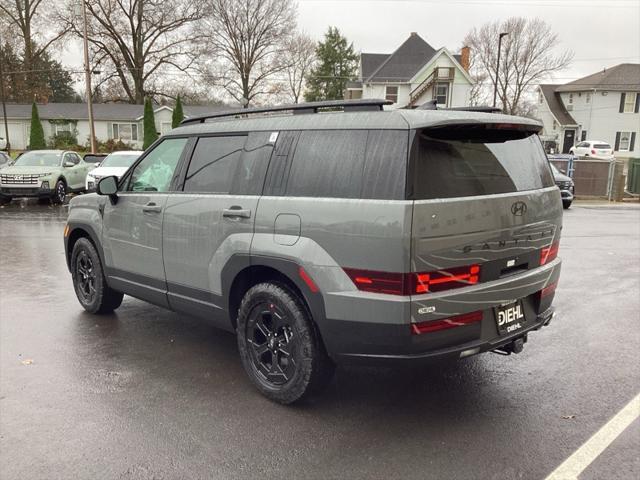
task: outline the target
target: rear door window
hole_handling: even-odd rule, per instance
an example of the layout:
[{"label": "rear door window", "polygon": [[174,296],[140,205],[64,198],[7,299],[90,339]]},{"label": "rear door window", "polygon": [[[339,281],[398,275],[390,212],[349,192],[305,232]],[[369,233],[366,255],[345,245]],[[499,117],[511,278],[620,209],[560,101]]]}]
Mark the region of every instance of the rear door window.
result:
[{"label": "rear door window", "polygon": [[412,191],[410,196],[415,199],[431,199],[488,195],[538,189],[555,185],[548,162],[537,135],[522,131],[488,130],[483,127],[456,128],[417,131],[411,156],[412,180]]},{"label": "rear door window", "polygon": [[196,145],[185,177],[184,192],[209,193],[219,193],[223,194],[231,192],[232,181],[239,163],[247,137],[243,136],[218,136],[199,138]]},{"label": "rear door window", "polygon": [[360,198],[362,183],[367,134],[366,130],[346,130],[336,131],[327,130],[323,131],[302,131],[299,138],[295,151],[287,184],[286,192],[288,196],[344,198]]},{"label": "rear door window", "polygon": [[400,200],[405,198],[406,171],[409,130],[372,130],[368,133],[361,199],[377,199]]}]

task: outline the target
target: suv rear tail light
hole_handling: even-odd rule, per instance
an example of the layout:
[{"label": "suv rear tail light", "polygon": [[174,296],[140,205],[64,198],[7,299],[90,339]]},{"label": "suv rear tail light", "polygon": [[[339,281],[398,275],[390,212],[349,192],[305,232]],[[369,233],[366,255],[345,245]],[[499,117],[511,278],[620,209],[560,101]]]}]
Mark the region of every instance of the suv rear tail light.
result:
[{"label": "suv rear tail light", "polygon": [[559,248],[559,242],[553,242],[550,246],[546,247],[541,250],[540,261],[541,266],[552,261],[557,257]]},{"label": "suv rear tail light", "polygon": [[432,272],[416,273],[395,273],[345,268],[344,270],[358,289],[364,291],[400,295],[409,295],[435,292],[473,285],[479,283],[480,265],[475,264],[468,266],[451,268]]},{"label": "suv rear tail light", "polygon": [[441,320],[421,322],[411,324],[411,330],[412,334],[416,335],[454,328],[465,325],[467,325],[482,321],[483,315],[482,310],[461,315],[451,317]]},{"label": "suv rear tail light", "polygon": [[595,155],[596,154],[596,150],[594,148],[593,150],[592,148],[591,153]]}]

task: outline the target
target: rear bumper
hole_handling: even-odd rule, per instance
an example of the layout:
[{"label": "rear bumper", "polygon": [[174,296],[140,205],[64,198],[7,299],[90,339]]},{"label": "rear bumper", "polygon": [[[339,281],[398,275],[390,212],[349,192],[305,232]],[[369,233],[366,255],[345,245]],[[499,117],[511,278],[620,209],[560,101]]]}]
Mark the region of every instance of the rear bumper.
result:
[{"label": "rear bumper", "polygon": [[[470,356],[503,348],[514,342],[514,340],[522,338],[526,341],[528,334],[550,324],[555,312],[553,306],[536,316],[535,321],[529,321],[527,326],[513,334],[502,336],[496,335],[490,338],[481,338],[450,346],[414,353],[344,353],[334,356],[334,360],[342,364],[362,364],[375,365],[428,362],[438,360],[466,358]],[[470,328],[471,326],[458,328]]]}]

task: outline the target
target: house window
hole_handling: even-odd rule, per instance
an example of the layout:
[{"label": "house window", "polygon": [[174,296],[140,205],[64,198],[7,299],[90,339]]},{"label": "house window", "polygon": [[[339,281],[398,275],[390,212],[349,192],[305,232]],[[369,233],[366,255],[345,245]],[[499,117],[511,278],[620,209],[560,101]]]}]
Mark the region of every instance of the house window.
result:
[{"label": "house window", "polygon": [[112,139],[119,140],[126,142],[129,141],[138,141],[138,125],[134,123],[112,123],[113,131]]},{"label": "house window", "polygon": [[385,96],[386,100],[392,101],[393,103],[397,103],[398,99],[398,86],[394,86],[388,85],[386,87],[386,91]]},{"label": "house window", "polygon": [[634,113],[636,100],[636,96],[637,94],[633,92],[627,92],[625,95],[623,113]]},{"label": "house window", "polygon": [[573,93],[570,93],[569,96],[568,102],[569,104],[573,104]]},{"label": "house window", "polygon": [[618,151],[629,151],[630,149],[631,137],[631,132],[620,132],[620,138]]},{"label": "house window", "polygon": [[582,130],[581,135],[581,141],[585,141],[587,137],[587,130]]},{"label": "house window", "polygon": [[68,133],[72,131],[71,127],[71,123],[67,122],[65,123],[59,124],[55,124],[55,134],[56,136],[63,132]]},{"label": "house window", "polygon": [[586,100],[585,98],[586,103],[590,103],[591,99],[591,93],[587,93],[586,96]]},{"label": "house window", "polygon": [[434,96],[437,104],[446,105],[448,104],[449,83],[439,82],[441,83],[436,83],[434,92]]}]

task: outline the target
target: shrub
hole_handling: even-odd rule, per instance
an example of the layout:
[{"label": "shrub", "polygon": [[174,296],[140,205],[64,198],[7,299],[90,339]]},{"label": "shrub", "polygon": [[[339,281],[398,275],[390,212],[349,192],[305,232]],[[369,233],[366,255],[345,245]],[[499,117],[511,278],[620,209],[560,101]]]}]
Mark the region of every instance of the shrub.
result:
[{"label": "shrub", "polygon": [[31,125],[30,134],[29,148],[33,150],[38,149],[42,149],[46,148],[46,145],[43,127],[39,117],[37,106],[35,102],[33,102],[32,107]]},{"label": "shrub", "polygon": [[143,141],[143,150],[145,150],[158,139],[158,135],[155,124],[153,107],[149,98],[145,99],[144,109],[143,128],[144,132]]},{"label": "shrub", "polygon": [[51,137],[49,144],[50,148],[56,149],[73,150],[77,151],[84,150],[84,148],[78,144],[77,135],[77,131],[62,131]]}]

